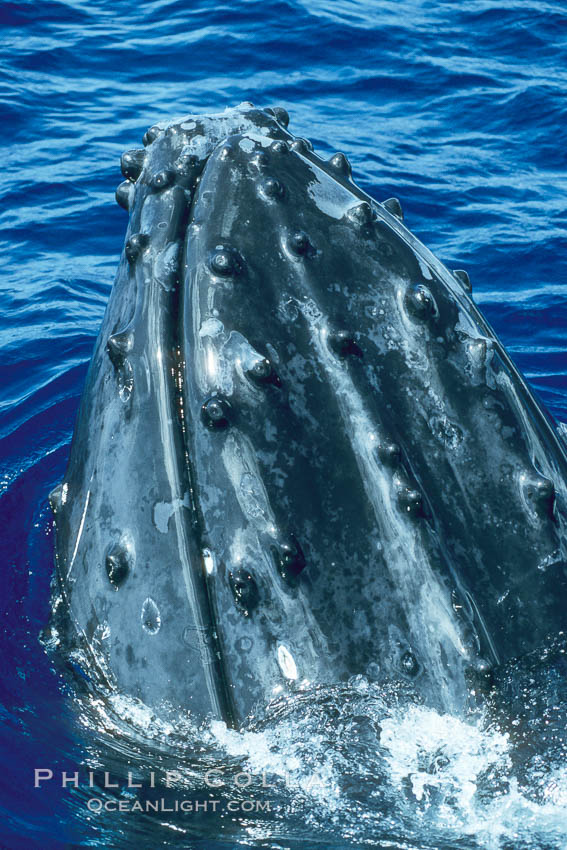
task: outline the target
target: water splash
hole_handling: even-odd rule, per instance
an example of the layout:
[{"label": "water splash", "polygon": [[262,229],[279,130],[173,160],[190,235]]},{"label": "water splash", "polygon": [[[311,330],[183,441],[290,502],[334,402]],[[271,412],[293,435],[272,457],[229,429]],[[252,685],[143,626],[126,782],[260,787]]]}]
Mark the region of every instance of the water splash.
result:
[{"label": "water splash", "polygon": [[[116,794],[125,799],[143,799],[148,792],[126,790],[126,763],[141,784],[149,784],[151,771],[156,774],[153,795],[220,800],[215,816],[190,822],[173,813],[151,822],[162,847],[176,846],[167,836],[179,829],[184,836],[213,839],[229,813],[221,811],[231,802],[231,838],[252,846],[313,847],[324,835],[328,847],[355,846],[429,848],[486,848],[492,850],[563,848],[567,845],[567,773],[561,761],[522,771],[513,729],[506,729],[486,707],[461,718],[423,706],[406,685],[379,686],[359,676],[342,686],[319,687],[276,701],[239,732],[216,720],[196,728],[188,716],[161,715],[134,699],[117,694],[75,696],[83,729],[91,735],[88,764],[100,772],[110,764],[122,787]],[[252,801],[262,801],[262,811],[244,814],[239,807]]]}]

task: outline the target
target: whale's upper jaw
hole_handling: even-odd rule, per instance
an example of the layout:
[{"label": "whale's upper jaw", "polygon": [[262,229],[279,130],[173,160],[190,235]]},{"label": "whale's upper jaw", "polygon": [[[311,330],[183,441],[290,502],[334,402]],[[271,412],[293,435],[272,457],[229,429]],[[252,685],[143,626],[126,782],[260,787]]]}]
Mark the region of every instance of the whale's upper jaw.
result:
[{"label": "whale's upper jaw", "polygon": [[356,675],[411,680],[426,700],[446,708],[460,707],[466,699],[466,674],[530,650],[550,631],[564,628],[566,455],[553,427],[471,301],[467,274],[449,272],[403,226],[398,202],[375,203],[351,182],[349,161],[340,153],[323,162],[306,141],[289,135],[285,111],[260,111],[247,104],[219,115],[188,118],[147,131],[145,150],[127,152],[121,162],[127,180],[116,195],[131,214],[125,248],[89,373],[64,482],[51,496],[56,515],[58,576],[71,619],[108,683],[153,705],[168,702],[202,717],[214,714],[236,723],[279,694]]}]

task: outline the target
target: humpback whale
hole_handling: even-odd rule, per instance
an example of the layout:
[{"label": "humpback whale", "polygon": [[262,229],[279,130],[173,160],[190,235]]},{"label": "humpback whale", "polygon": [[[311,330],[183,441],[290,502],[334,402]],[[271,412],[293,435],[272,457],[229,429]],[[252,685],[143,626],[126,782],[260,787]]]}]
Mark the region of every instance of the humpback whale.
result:
[{"label": "humpback whale", "polygon": [[56,586],[67,646],[81,649],[93,681],[155,707],[169,706],[196,719],[219,718],[236,727],[280,697],[363,675],[374,682],[407,682],[430,706],[463,712],[472,692],[500,664],[527,653],[567,626],[567,450],[553,420],[534,396],[473,301],[467,272],[447,269],[405,226],[399,200],[375,201],[356,185],[343,152],[323,160],[308,140],[291,135],[287,111],[244,104],[215,115],[193,115],[149,128],[142,148],[123,153],[117,201],[130,215],[125,245],[84,389],[64,480],[50,495],[56,530]]}]

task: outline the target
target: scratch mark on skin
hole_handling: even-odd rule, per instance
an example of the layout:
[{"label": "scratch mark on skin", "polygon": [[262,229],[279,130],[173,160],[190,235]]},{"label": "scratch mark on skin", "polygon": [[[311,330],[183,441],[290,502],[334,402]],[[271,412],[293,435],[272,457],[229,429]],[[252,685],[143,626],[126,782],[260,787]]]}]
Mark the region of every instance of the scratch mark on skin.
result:
[{"label": "scratch mark on skin", "polygon": [[67,573],[66,578],[68,581],[75,561],[79,546],[83,531],[87,511],[90,499],[91,492],[89,488],[85,502],[74,549]]}]

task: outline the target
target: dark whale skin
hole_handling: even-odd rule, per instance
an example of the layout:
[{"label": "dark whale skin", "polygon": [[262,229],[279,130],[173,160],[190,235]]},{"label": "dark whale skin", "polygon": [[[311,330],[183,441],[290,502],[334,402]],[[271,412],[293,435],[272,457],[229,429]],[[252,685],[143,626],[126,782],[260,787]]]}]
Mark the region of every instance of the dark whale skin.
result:
[{"label": "dark whale skin", "polygon": [[428,704],[454,711],[467,705],[471,678],[526,652],[566,626],[566,452],[556,429],[473,303],[467,273],[448,271],[402,224],[399,201],[378,203],[354,185],[344,154],[322,161],[307,142],[288,133],[286,112],[244,105],[217,115],[192,117],[148,130],[144,148],[124,154],[117,198],[130,217],[125,247],[87,378],[64,481],[50,496],[56,523],[56,572],[68,643],[84,651],[94,678],[151,706],[187,710],[196,721],[215,716],[237,726],[282,694],[355,676],[409,681]]}]

